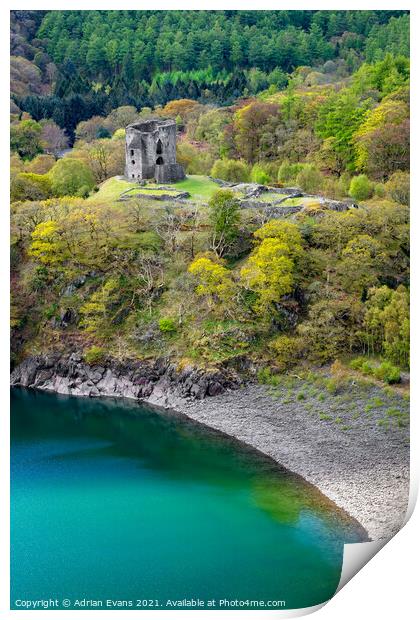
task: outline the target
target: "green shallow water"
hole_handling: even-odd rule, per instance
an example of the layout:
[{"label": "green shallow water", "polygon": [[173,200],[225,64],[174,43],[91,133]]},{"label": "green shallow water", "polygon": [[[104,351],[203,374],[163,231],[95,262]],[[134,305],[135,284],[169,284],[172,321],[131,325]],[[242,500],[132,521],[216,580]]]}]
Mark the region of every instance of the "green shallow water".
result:
[{"label": "green shallow water", "polygon": [[104,609],[109,599],[135,602],[151,600],[154,607],[167,609],[167,600],[198,599],[215,602],[214,608],[223,608],[222,599],[245,601],[242,609],[258,608],[254,601],[284,600],[286,609],[320,604],[332,596],[340,578],[344,542],[361,542],[364,533],[329,501],[301,479],[281,469],[269,459],[221,435],[177,416],[128,401],[66,397],[14,388],[12,392],[11,607],[19,608],[18,600],[69,599],[71,608],[79,609],[75,601],[85,599],[101,601]]}]

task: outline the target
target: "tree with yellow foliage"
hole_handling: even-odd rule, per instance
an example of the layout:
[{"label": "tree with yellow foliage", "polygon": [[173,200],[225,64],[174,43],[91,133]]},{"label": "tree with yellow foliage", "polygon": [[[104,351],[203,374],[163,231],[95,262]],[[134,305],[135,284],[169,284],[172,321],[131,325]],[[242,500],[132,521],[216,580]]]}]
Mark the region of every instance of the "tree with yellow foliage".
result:
[{"label": "tree with yellow foliage", "polygon": [[377,284],[379,276],[387,264],[387,257],[381,242],[370,235],[363,234],[356,236],[349,241],[341,253],[341,261],[338,263],[337,270],[343,288],[348,292],[355,292],[362,296],[367,289]]},{"label": "tree with yellow foliage", "polygon": [[247,264],[241,269],[241,279],[247,288],[256,292],[259,298],[256,308],[259,312],[265,314],[273,302],[278,302],[284,294],[291,293],[293,282],[293,262],[289,256],[289,249],[287,245],[279,240],[274,238],[265,238],[251,256],[248,260]]},{"label": "tree with yellow foliage", "polygon": [[119,284],[117,278],[110,278],[96,291],[93,293],[86,303],[82,305],[80,309],[81,318],[81,326],[87,331],[91,333],[95,333],[110,323],[111,318],[110,313],[110,306],[115,302],[118,297]]},{"label": "tree with yellow foliage", "polygon": [[180,117],[181,121],[185,122],[191,113],[202,108],[202,107],[197,101],[189,99],[177,99],[170,101],[162,108],[161,112],[162,116],[170,117],[173,118]]},{"label": "tree with yellow foliage", "polygon": [[192,275],[196,277],[199,283],[195,290],[196,294],[206,298],[209,308],[216,306],[219,303],[230,305],[235,293],[235,284],[229,271],[220,262],[216,262],[205,256],[201,256],[191,263],[188,270]]},{"label": "tree with yellow foliage", "polygon": [[396,100],[387,97],[375,108],[366,113],[364,121],[354,135],[354,141],[356,153],[356,164],[357,168],[366,172],[376,178],[385,178],[397,170],[406,170],[409,166],[409,107],[404,101]]},{"label": "tree with yellow foliage", "polygon": [[58,223],[54,220],[42,221],[37,225],[31,235],[32,241],[28,251],[29,255],[36,258],[45,265],[55,265],[61,262],[64,258],[64,246],[60,236],[60,228]]},{"label": "tree with yellow foliage", "polygon": [[287,245],[291,256],[296,259],[302,252],[302,237],[298,227],[293,223],[282,220],[270,220],[254,232],[254,237],[259,240],[263,240],[267,238],[274,238]]},{"label": "tree with yellow foliage", "polygon": [[264,127],[272,116],[275,119],[279,119],[279,105],[267,103],[260,101],[254,101],[249,104],[239,109],[234,116],[235,142],[239,155],[252,164],[257,160],[260,153],[261,142],[263,137]]},{"label": "tree with yellow foliage", "polygon": [[254,308],[260,313],[266,314],[273,303],[279,302],[283,296],[291,292],[293,288],[293,273],[295,265],[295,260],[302,254],[302,240],[300,232],[296,225],[283,221],[271,220],[254,232],[254,237],[260,242],[241,271],[241,280],[247,288],[258,294],[258,301]]}]

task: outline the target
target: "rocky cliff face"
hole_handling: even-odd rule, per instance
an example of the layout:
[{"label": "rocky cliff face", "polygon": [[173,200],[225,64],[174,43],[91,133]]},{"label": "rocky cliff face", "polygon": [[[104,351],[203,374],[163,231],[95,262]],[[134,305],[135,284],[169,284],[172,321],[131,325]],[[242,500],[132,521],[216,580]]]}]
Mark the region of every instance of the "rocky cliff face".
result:
[{"label": "rocky cliff face", "polygon": [[85,362],[80,354],[74,353],[68,355],[55,354],[29,357],[13,370],[11,376],[11,385],[35,388],[67,395],[124,397],[142,400],[165,407],[175,407],[177,403],[186,399],[196,400],[223,393],[225,390],[239,387],[241,380],[233,369],[207,370],[199,369],[189,366],[179,369],[167,359],[163,358],[151,362],[138,360],[119,362],[110,358],[106,363],[90,365]]}]

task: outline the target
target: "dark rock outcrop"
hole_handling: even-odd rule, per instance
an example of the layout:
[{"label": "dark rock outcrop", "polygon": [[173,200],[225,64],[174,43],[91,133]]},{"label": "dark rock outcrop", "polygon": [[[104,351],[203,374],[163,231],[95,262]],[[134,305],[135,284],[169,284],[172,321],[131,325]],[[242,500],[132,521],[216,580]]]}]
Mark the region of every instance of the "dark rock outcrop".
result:
[{"label": "dark rock outcrop", "polygon": [[232,368],[206,370],[189,366],[180,368],[165,358],[149,361],[129,360],[122,362],[109,358],[106,362],[91,365],[85,362],[80,354],[61,355],[55,354],[30,357],[25,360],[11,372],[11,385],[35,388],[70,395],[123,397],[146,400],[151,403],[167,407],[173,407],[181,400],[189,399],[196,400],[220,394],[229,389],[236,389],[241,383],[239,376]]},{"label": "dark rock outcrop", "polygon": [[59,317],[54,317],[51,322],[52,326],[57,329],[64,329],[73,324],[77,323],[77,315],[73,308],[67,307],[61,311]]}]

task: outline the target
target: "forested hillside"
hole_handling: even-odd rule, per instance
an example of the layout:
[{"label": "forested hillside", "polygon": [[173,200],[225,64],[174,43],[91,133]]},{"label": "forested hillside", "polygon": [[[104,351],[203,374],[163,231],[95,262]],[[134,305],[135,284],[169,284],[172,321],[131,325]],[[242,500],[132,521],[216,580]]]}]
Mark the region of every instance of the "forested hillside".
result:
[{"label": "forested hillside", "polygon": [[[409,16],[396,11],[157,12],[107,11],[14,11],[12,38],[11,191],[12,197],[13,339],[15,359],[50,350],[80,350],[88,361],[99,361],[112,354],[120,359],[169,356],[181,364],[255,366],[263,378],[304,361],[319,365],[340,360],[390,383],[397,381],[409,358]],[[178,130],[177,156],[189,178],[164,189],[151,182],[143,187],[123,179],[125,126],[138,118],[174,117]]]},{"label": "forested hillside", "polygon": [[206,103],[229,104],[242,95],[254,95],[267,88],[284,88],[288,83],[288,74],[300,66],[318,67],[324,81],[329,81],[332,65],[322,68],[329,61],[334,61],[336,74],[343,78],[355,71],[363,61],[373,62],[384,58],[385,53],[409,56],[408,16],[400,11],[86,11],[12,11],[12,36],[11,40],[13,108],[29,112],[34,119],[51,118],[73,138],[72,133],[77,123],[94,115],[104,115],[120,105],[133,105],[137,108],[161,106],[174,99],[190,98]]}]

